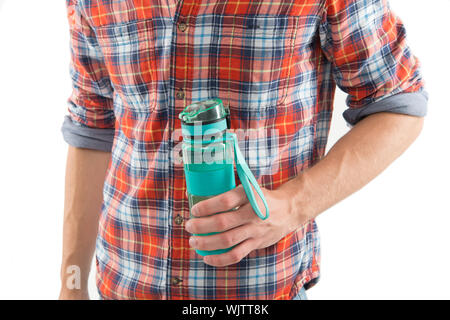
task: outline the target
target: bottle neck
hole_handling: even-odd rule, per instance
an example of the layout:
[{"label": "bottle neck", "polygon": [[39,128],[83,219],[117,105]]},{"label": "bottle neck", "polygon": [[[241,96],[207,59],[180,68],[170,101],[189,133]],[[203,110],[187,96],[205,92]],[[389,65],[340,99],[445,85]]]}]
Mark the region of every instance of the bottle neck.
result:
[{"label": "bottle neck", "polygon": [[226,118],[223,118],[213,122],[207,123],[198,121],[193,123],[188,124],[183,122],[181,126],[182,130],[183,138],[190,140],[204,140],[205,137],[210,136],[219,136],[224,134],[228,127]]}]

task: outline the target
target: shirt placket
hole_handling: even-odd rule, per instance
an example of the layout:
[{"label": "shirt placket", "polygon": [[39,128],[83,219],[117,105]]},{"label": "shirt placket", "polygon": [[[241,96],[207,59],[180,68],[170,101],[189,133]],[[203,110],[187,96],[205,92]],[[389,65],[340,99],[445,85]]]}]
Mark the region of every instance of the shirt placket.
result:
[{"label": "shirt placket", "polygon": [[[184,228],[184,224],[188,217],[189,210],[184,210],[184,175],[182,165],[177,165],[170,156],[170,180],[169,201],[170,205],[169,220],[169,250],[167,280],[167,299],[183,296],[183,284],[188,282],[187,275],[188,265],[183,266],[182,264],[187,262],[188,252],[189,248],[185,246],[184,239],[186,236]],[[189,12],[192,5],[189,1],[177,0],[176,10],[173,22],[174,24],[172,31],[171,72],[171,92],[169,118],[169,123],[170,137],[178,135],[173,135],[173,131],[182,128],[177,117],[179,112],[186,106],[191,99],[188,83],[188,52],[189,32],[191,27],[188,20],[189,16]],[[172,150],[179,141],[171,141],[170,145]]]}]

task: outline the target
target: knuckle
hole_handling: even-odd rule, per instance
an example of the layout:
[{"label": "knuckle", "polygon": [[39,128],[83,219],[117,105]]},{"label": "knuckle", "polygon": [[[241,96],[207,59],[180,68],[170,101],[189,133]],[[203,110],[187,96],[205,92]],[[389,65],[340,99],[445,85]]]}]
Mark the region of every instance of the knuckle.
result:
[{"label": "knuckle", "polygon": [[266,235],[264,231],[260,228],[256,226],[255,228],[254,226],[254,229],[253,234],[254,234],[256,238],[261,238],[265,236]]},{"label": "knuckle", "polygon": [[228,247],[232,246],[234,241],[233,236],[231,235],[224,235],[223,240],[225,246]]},{"label": "knuckle", "polygon": [[233,196],[230,194],[228,194],[224,196],[222,200],[223,205],[228,209],[232,208],[233,206],[234,201],[233,200]]},{"label": "knuckle", "polygon": [[239,221],[244,221],[244,216],[243,218],[242,212],[238,211],[239,210],[235,210],[227,213],[229,216],[231,221],[232,220],[236,222]]},{"label": "knuckle", "polygon": [[217,215],[216,220],[216,224],[219,229],[219,231],[225,230],[227,228],[228,224],[227,218],[222,215]]},{"label": "knuckle", "polygon": [[230,252],[230,260],[234,263],[236,263],[242,260],[241,254],[237,251],[234,251]]},{"label": "knuckle", "polygon": [[249,238],[250,233],[248,227],[244,227],[246,228],[242,228],[242,230],[240,230],[240,234],[239,234],[241,238],[241,239],[245,240],[245,239]]},{"label": "knuckle", "polygon": [[240,208],[240,210],[237,210],[235,213],[236,218],[250,222],[255,221],[255,218],[258,219],[252,208],[250,204],[248,204]]}]

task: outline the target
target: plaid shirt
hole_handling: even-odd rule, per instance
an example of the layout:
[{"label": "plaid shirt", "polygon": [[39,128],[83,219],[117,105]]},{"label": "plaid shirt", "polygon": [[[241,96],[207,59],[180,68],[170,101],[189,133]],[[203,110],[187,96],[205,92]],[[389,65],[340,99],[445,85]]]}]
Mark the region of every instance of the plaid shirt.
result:
[{"label": "plaid shirt", "polygon": [[311,221],[268,248],[255,250],[237,264],[219,268],[206,265],[188,244],[189,235],[183,227],[189,216],[183,165],[176,159],[181,139],[179,114],[187,104],[216,96],[231,108],[231,128],[245,130],[246,134],[240,137],[241,148],[252,171],[262,187],[274,190],[323,158],[329,132],[336,84],[348,94],[348,108],[344,113],[345,120],[352,125],[373,112],[393,112],[423,116],[426,110],[426,99],[418,63],[405,42],[405,30],[400,20],[390,10],[386,0],[313,0],[254,1],[142,0],[68,0],[72,55],[71,72],[74,90],[69,100],[69,113],[62,127],[66,141],[74,146],[113,151],[104,186],[104,198],[97,242],[97,285],[103,299],[293,299],[303,287],[311,287],[319,277],[319,239],[315,222]]}]

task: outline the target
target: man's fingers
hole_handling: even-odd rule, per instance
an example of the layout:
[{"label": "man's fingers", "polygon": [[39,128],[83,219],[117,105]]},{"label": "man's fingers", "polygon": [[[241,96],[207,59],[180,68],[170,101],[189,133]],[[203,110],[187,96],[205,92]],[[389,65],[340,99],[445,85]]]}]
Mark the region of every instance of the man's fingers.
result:
[{"label": "man's fingers", "polygon": [[209,265],[217,267],[221,267],[230,265],[238,263],[252,251],[257,248],[257,239],[251,238],[244,241],[238,245],[228,252],[222,254],[205,256],[204,258],[204,262]]},{"label": "man's fingers", "polygon": [[231,190],[224,193],[211,198],[200,202],[196,204],[192,207],[191,212],[193,216],[198,217],[207,216],[216,213],[230,210],[248,202],[245,192],[241,184],[239,186]]},{"label": "man's fingers", "polygon": [[195,234],[199,234],[215,232],[223,232],[240,226],[247,223],[252,220],[255,216],[250,205],[245,205],[236,210],[221,213],[199,218],[194,218],[187,221],[185,227],[188,232]]},{"label": "man's fingers", "polygon": [[192,247],[199,250],[211,250],[224,249],[232,247],[242,242],[250,237],[251,230],[249,225],[243,225],[245,226],[238,227],[222,233],[206,236],[192,236],[189,242]]}]

